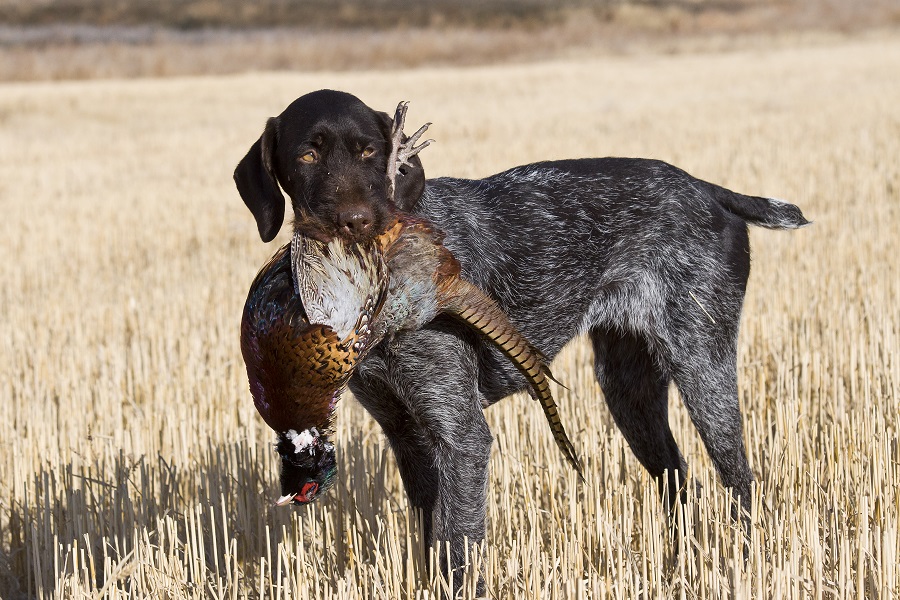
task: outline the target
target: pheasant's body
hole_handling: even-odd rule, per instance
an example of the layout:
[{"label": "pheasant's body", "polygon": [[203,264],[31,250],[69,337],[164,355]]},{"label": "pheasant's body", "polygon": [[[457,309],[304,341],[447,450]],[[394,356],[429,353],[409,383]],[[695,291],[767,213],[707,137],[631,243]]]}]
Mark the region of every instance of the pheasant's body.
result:
[{"label": "pheasant's body", "polygon": [[[269,426],[278,432],[316,427],[321,433],[330,429],[335,403],[360,359],[383,338],[403,330],[418,329],[439,313],[439,289],[434,278],[439,266],[451,261],[459,272],[452,255],[425,235],[431,229],[397,223],[371,247],[347,246],[337,239],[328,244],[296,235],[290,246],[282,247],[256,276],[245,304],[240,343],[256,408]],[[385,268],[385,260],[391,264],[390,277]],[[440,248],[444,261],[437,260]]]},{"label": "pheasant's body", "polygon": [[[567,459],[580,471],[578,460],[561,422],[548,383],[549,373],[541,355],[520,335],[496,303],[475,286],[459,277],[460,265],[441,242],[442,235],[420,220],[403,216],[369,247],[349,246],[337,239],[328,244],[296,235],[291,245],[280,249],[254,280],[244,311],[241,344],[255,405],[267,424],[278,433],[288,462],[317,443],[327,446],[333,464],[333,447],[330,442],[336,403],[359,361],[385,337],[424,326],[442,312],[457,316],[496,344],[527,378],[533,396],[541,403],[557,444]],[[312,498],[290,492],[281,499],[305,501]],[[322,457],[305,461],[318,465]]]},{"label": "pheasant's body", "polygon": [[[306,278],[295,278],[297,253],[288,246],[281,248],[263,268],[253,282],[244,308],[241,331],[241,347],[256,408],[268,425],[279,434],[278,448],[283,462],[281,478],[284,494],[278,503],[310,501],[333,481],[336,469],[333,445],[330,441],[336,403],[363,351],[369,349],[370,329],[368,324],[380,308],[386,281],[380,254],[345,252],[343,246],[328,245],[317,255],[304,255],[314,266],[302,270]],[[312,299],[304,303],[302,295],[295,292],[298,282]]]},{"label": "pheasant's body", "polygon": [[276,431],[288,431],[302,425],[321,426],[325,424],[342,387],[351,376],[355,355],[331,328],[324,324],[310,324],[300,297],[295,294],[290,253],[286,246],[280,250],[260,272],[253,284],[244,309],[241,336],[242,353],[247,367],[251,390],[257,410],[269,426]]}]

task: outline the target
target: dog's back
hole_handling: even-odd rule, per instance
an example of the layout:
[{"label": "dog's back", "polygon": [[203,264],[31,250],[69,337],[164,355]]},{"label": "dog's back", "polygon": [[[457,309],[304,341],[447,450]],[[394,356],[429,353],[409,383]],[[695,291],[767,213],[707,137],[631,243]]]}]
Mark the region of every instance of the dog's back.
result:
[{"label": "dog's back", "polygon": [[[753,478],[744,448],[737,385],[737,337],[744,294],[751,264],[747,223],[778,229],[798,228],[808,223],[796,206],[772,199],[742,195],[696,178],[671,165],[655,160],[608,158],[546,162],[515,168],[482,180],[428,179],[423,197],[412,208],[446,232],[445,244],[462,264],[462,274],[494,297],[519,329],[550,359],[577,334],[587,334],[595,353],[595,373],[614,420],[640,462],[657,481],[671,508],[683,499],[687,468],[668,423],[668,387],[674,382],[724,484],[741,503],[732,514],[748,516]],[[473,399],[486,406],[525,386],[524,380],[493,350],[445,324],[413,334],[395,350],[386,348],[353,390],[388,431],[396,418],[411,422],[405,411],[420,412],[417,408],[386,412],[370,393],[399,398],[397,406],[440,406],[442,428],[455,419],[469,432],[485,427],[466,407]],[[448,434],[443,459],[458,453],[474,480],[486,467],[489,438],[468,437],[462,447]],[[375,381],[398,380],[398,373],[434,373],[420,393],[393,385],[379,388]],[[452,514],[483,514],[485,498],[480,494],[456,505]],[[466,520],[454,518],[435,520],[444,533],[456,531]],[[483,459],[472,464],[470,456],[475,438]],[[470,378],[477,379],[475,391],[461,394]],[[452,407],[434,403],[439,398],[454,399]],[[407,487],[412,497],[425,493],[413,485]],[[460,372],[447,378],[450,365]],[[403,439],[415,433],[403,429]],[[426,463],[409,462],[419,469]]]},{"label": "dog's back", "polygon": [[[524,334],[551,359],[572,337],[599,325],[646,332],[653,337],[665,337],[670,318],[668,306],[686,301],[705,319],[730,321],[738,316],[749,271],[748,223],[774,228],[797,228],[807,223],[798,207],[774,199],[746,196],[698,179],[667,163],[648,159],[604,158],[544,162],[515,168],[481,180],[442,178],[427,180],[425,194],[413,210],[427,217],[447,234],[445,243],[463,265],[463,275],[494,296]],[[509,369],[493,394],[496,400],[525,384]]]}]

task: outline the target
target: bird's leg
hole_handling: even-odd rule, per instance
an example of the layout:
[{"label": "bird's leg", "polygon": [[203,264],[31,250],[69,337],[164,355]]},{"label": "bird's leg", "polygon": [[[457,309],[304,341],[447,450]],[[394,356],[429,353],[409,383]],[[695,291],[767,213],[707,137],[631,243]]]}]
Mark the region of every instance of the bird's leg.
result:
[{"label": "bird's leg", "polygon": [[393,121],[391,143],[391,151],[388,162],[388,176],[390,184],[390,196],[393,201],[396,188],[396,178],[402,166],[413,166],[408,162],[434,140],[429,139],[416,146],[414,146],[432,123],[427,123],[421,127],[411,136],[404,141],[404,135],[403,130],[409,102],[403,101],[398,104]]}]

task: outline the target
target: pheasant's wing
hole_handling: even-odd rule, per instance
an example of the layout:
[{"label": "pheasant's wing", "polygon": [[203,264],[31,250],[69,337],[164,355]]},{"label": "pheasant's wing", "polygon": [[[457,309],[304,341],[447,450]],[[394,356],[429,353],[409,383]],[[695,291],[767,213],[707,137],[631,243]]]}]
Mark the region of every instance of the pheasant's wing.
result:
[{"label": "pheasant's wing", "polygon": [[291,299],[294,295],[292,275],[290,265],[289,246],[282,246],[260,270],[252,282],[243,310],[242,321],[242,337],[264,335],[271,325],[284,319],[301,322],[307,319],[301,302],[291,303]]},{"label": "pheasant's wing", "polygon": [[363,353],[377,341],[372,339],[370,324],[382,307],[387,286],[387,272],[381,252],[373,245],[347,244],[338,238],[326,244],[314,239],[295,234],[291,244],[291,256],[297,293],[301,299],[310,323],[327,325],[356,353]]}]

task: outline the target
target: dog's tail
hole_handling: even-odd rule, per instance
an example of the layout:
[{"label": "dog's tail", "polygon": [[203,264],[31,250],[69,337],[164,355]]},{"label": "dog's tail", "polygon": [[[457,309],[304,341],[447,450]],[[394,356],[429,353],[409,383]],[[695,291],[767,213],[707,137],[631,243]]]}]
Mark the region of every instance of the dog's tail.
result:
[{"label": "dog's tail", "polygon": [[772,229],[795,229],[810,224],[798,206],[777,199],[743,195],[709,183],[713,197],[727,210],[752,224]]}]

